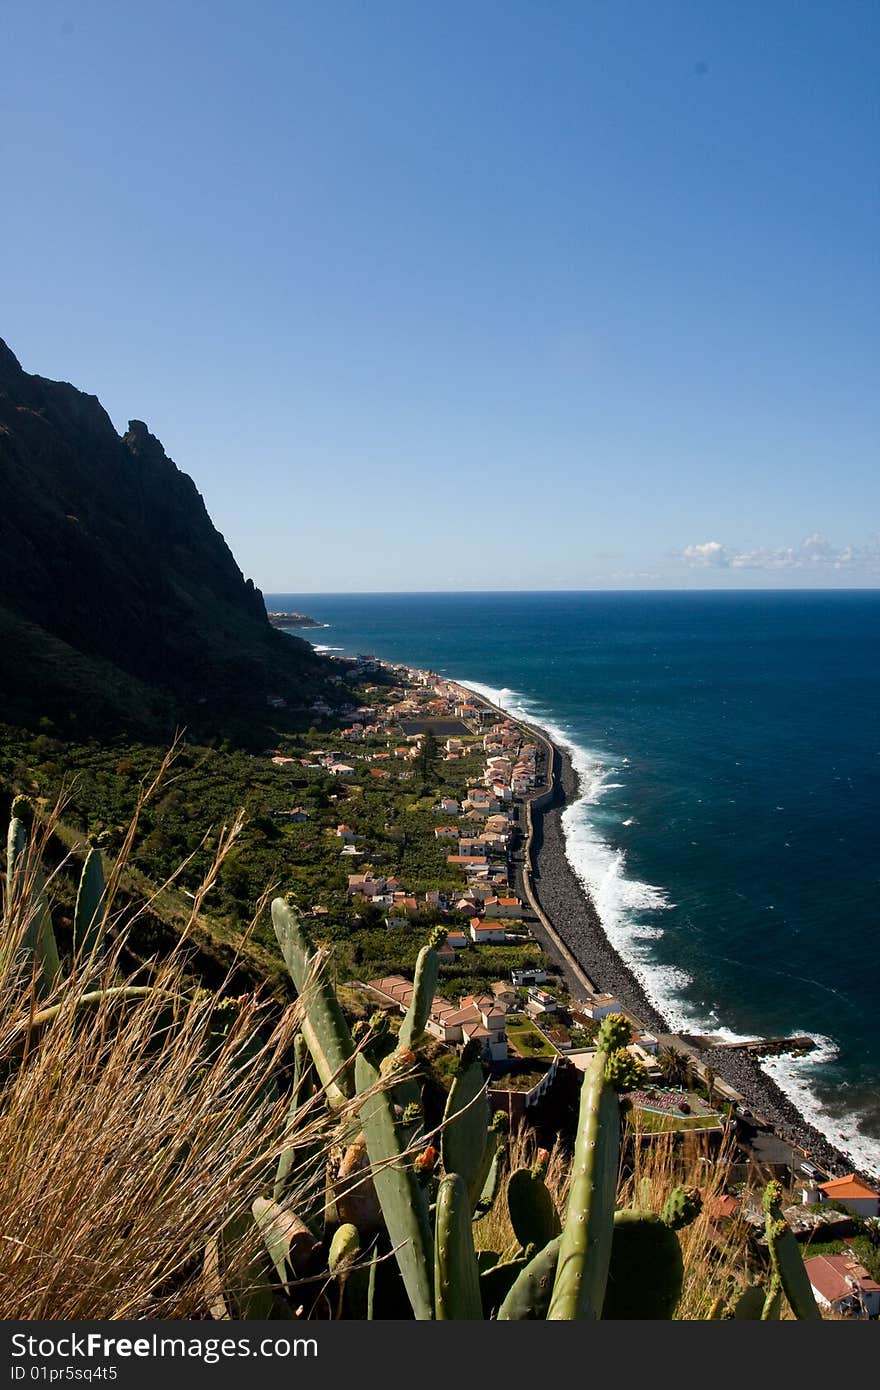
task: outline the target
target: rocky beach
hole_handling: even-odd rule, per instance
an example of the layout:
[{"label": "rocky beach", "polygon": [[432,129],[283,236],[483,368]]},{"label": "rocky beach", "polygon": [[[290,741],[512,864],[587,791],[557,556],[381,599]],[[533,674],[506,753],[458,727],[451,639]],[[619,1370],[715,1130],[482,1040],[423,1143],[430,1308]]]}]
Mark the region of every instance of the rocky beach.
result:
[{"label": "rocky beach", "polygon": [[[671,1035],[670,1025],[648,998],[638,979],[608,940],[592,900],[575,873],[567,856],[562,818],[565,808],[579,797],[579,778],[566,749],[551,744],[556,795],[548,808],[533,811],[533,887],[541,906],[569,950],[599,990],[615,995],[629,1011],[659,1035]],[[703,1048],[688,1039],[691,1052],[742,1096],[755,1115],[769,1122],[776,1134],[834,1175],[852,1171],[855,1164],[802,1116],[798,1110],[753,1056],[741,1049]]]}]

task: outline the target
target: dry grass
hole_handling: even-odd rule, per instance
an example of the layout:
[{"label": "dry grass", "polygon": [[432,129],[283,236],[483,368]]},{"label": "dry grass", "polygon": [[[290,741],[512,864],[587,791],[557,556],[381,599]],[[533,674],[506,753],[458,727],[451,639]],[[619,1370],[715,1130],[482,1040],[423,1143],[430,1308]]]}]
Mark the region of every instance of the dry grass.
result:
[{"label": "dry grass", "polygon": [[[38,910],[40,868],[53,825],[36,826],[26,858],[4,896],[0,957],[0,1304],[7,1319],[74,1319],[200,1317],[209,1309],[201,1266],[206,1245],[225,1221],[248,1210],[254,1197],[269,1187],[290,1120],[272,1079],[298,1025],[296,1006],[282,1012],[251,995],[219,1007],[216,995],[195,987],[185,972],[185,944],[137,978],[149,991],[130,999],[105,995],[92,1007],[77,1006],[85,986],[91,993],[132,983],[119,967],[125,936],[115,935],[113,896],[134,832],[110,875],[106,932],[109,950],[100,961],[80,962],[42,998],[36,973],[21,946]],[[329,1124],[315,1101],[297,1119],[300,1139],[330,1143]],[[232,1281],[243,1279],[259,1243],[255,1227],[227,1272]],[[235,837],[235,825],[221,837],[217,858],[193,907],[194,916]]]},{"label": "dry grass", "polygon": [[[509,1141],[508,1160],[500,1191],[490,1212],[473,1226],[476,1250],[492,1250],[503,1256],[512,1256],[519,1248],[509,1217],[506,1197],[509,1174],[519,1168],[531,1168],[537,1160],[539,1145],[536,1135],[526,1127],[520,1127],[511,1133]],[[563,1147],[557,1142],[549,1152],[545,1181],[551,1192],[560,1215],[564,1212],[568,1194],[569,1160]]]},{"label": "dry grass", "polygon": [[747,1225],[738,1219],[722,1224],[713,1221],[713,1206],[724,1191],[724,1179],[730,1154],[724,1145],[711,1156],[705,1145],[694,1135],[684,1143],[671,1134],[654,1136],[633,1146],[633,1170],[619,1183],[618,1206],[636,1206],[659,1214],[669,1194],[678,1185],[693,1186],[702,1193],[702,1209],[697,1219],[678,1232],[683,1254],[685,1273],[682,1295],[675,1315],[678,1320],[704,1320],[718,1297],[729,1301],[751,1281]]}]

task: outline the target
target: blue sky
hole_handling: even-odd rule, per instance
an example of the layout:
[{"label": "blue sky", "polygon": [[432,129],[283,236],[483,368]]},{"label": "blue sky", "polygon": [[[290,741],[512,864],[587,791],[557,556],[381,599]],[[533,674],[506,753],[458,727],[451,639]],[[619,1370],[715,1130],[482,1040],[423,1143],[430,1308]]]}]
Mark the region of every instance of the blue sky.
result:
[{"label": "blue sky", "polygon": [[118,429],[141,417],[195,481],[244,570],[267,591],[849,585],[880,583],[878,428],[878,7],[874,0],[546,0],[315,0],[311,2],[0,0],[3,215],[0,225],[0,331],[28,370],[69,380],[101,397]]}]

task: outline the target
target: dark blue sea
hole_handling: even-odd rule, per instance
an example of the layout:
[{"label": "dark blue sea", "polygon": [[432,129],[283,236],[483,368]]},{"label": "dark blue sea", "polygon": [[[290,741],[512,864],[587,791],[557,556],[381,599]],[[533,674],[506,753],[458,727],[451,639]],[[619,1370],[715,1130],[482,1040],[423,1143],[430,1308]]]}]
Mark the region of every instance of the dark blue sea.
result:
[{"label": "dark blue sea", "polygon": [[608,935],[673,1025],[735,1037],[811,1033],[822,1045],[809,1062],[781,1058],[765,1065],[802,1111],[863,1168],[880,1170],[880,591],[790,592],[702,593],[547,593],[267,596],[267,606],[302,610],[328,626],[308,634],[317,646],[343,654],[368,653],[436,671],[474,686],[569,744],[581,776],[583,799],[565,813],[568,856],[595,901]]}]

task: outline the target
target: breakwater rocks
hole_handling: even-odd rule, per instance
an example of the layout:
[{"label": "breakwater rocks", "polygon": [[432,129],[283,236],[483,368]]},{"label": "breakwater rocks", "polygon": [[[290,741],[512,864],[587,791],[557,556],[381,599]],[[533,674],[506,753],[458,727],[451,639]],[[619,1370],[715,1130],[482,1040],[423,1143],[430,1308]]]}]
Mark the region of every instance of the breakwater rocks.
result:
[{"label": "breakwater rocks", "polygon": [[854,1163],[838,1150],[813,1126],[806,1120],[777,1084],[763,1070],[753,1056],[740,1049],[717,1048],[698,1053],[700,1060],[709,1066],[732,1087],[743,1095],[755,1115],[770,1121],[776,1133],[793,1146],[810,1154],[810,1160],[833,1175],[839,1175],[853,1171]]},{"label": "breakwater rocks", "polygon": [[[671,1033],[668,1022],[646,996],[641,984],[605,936],[597,910],[566,856],[562,813],[579,795],[579,778],[565,750],[557,747],[554,752],[555,797],[547,808],[533,811],[533,880],[536,897],[561,938],[598,989],[616,996],[626,1008],[659,1035]],[[770,1122],[777,1134],[798,1149],[810,1151],[813,1161],[835,1174],[852,1170],[853,1164],[801,1115],[795,1106],[749,1052],[728,1048],[692,1049],[693,1055],[742,1096],[754,1114]]]}]

